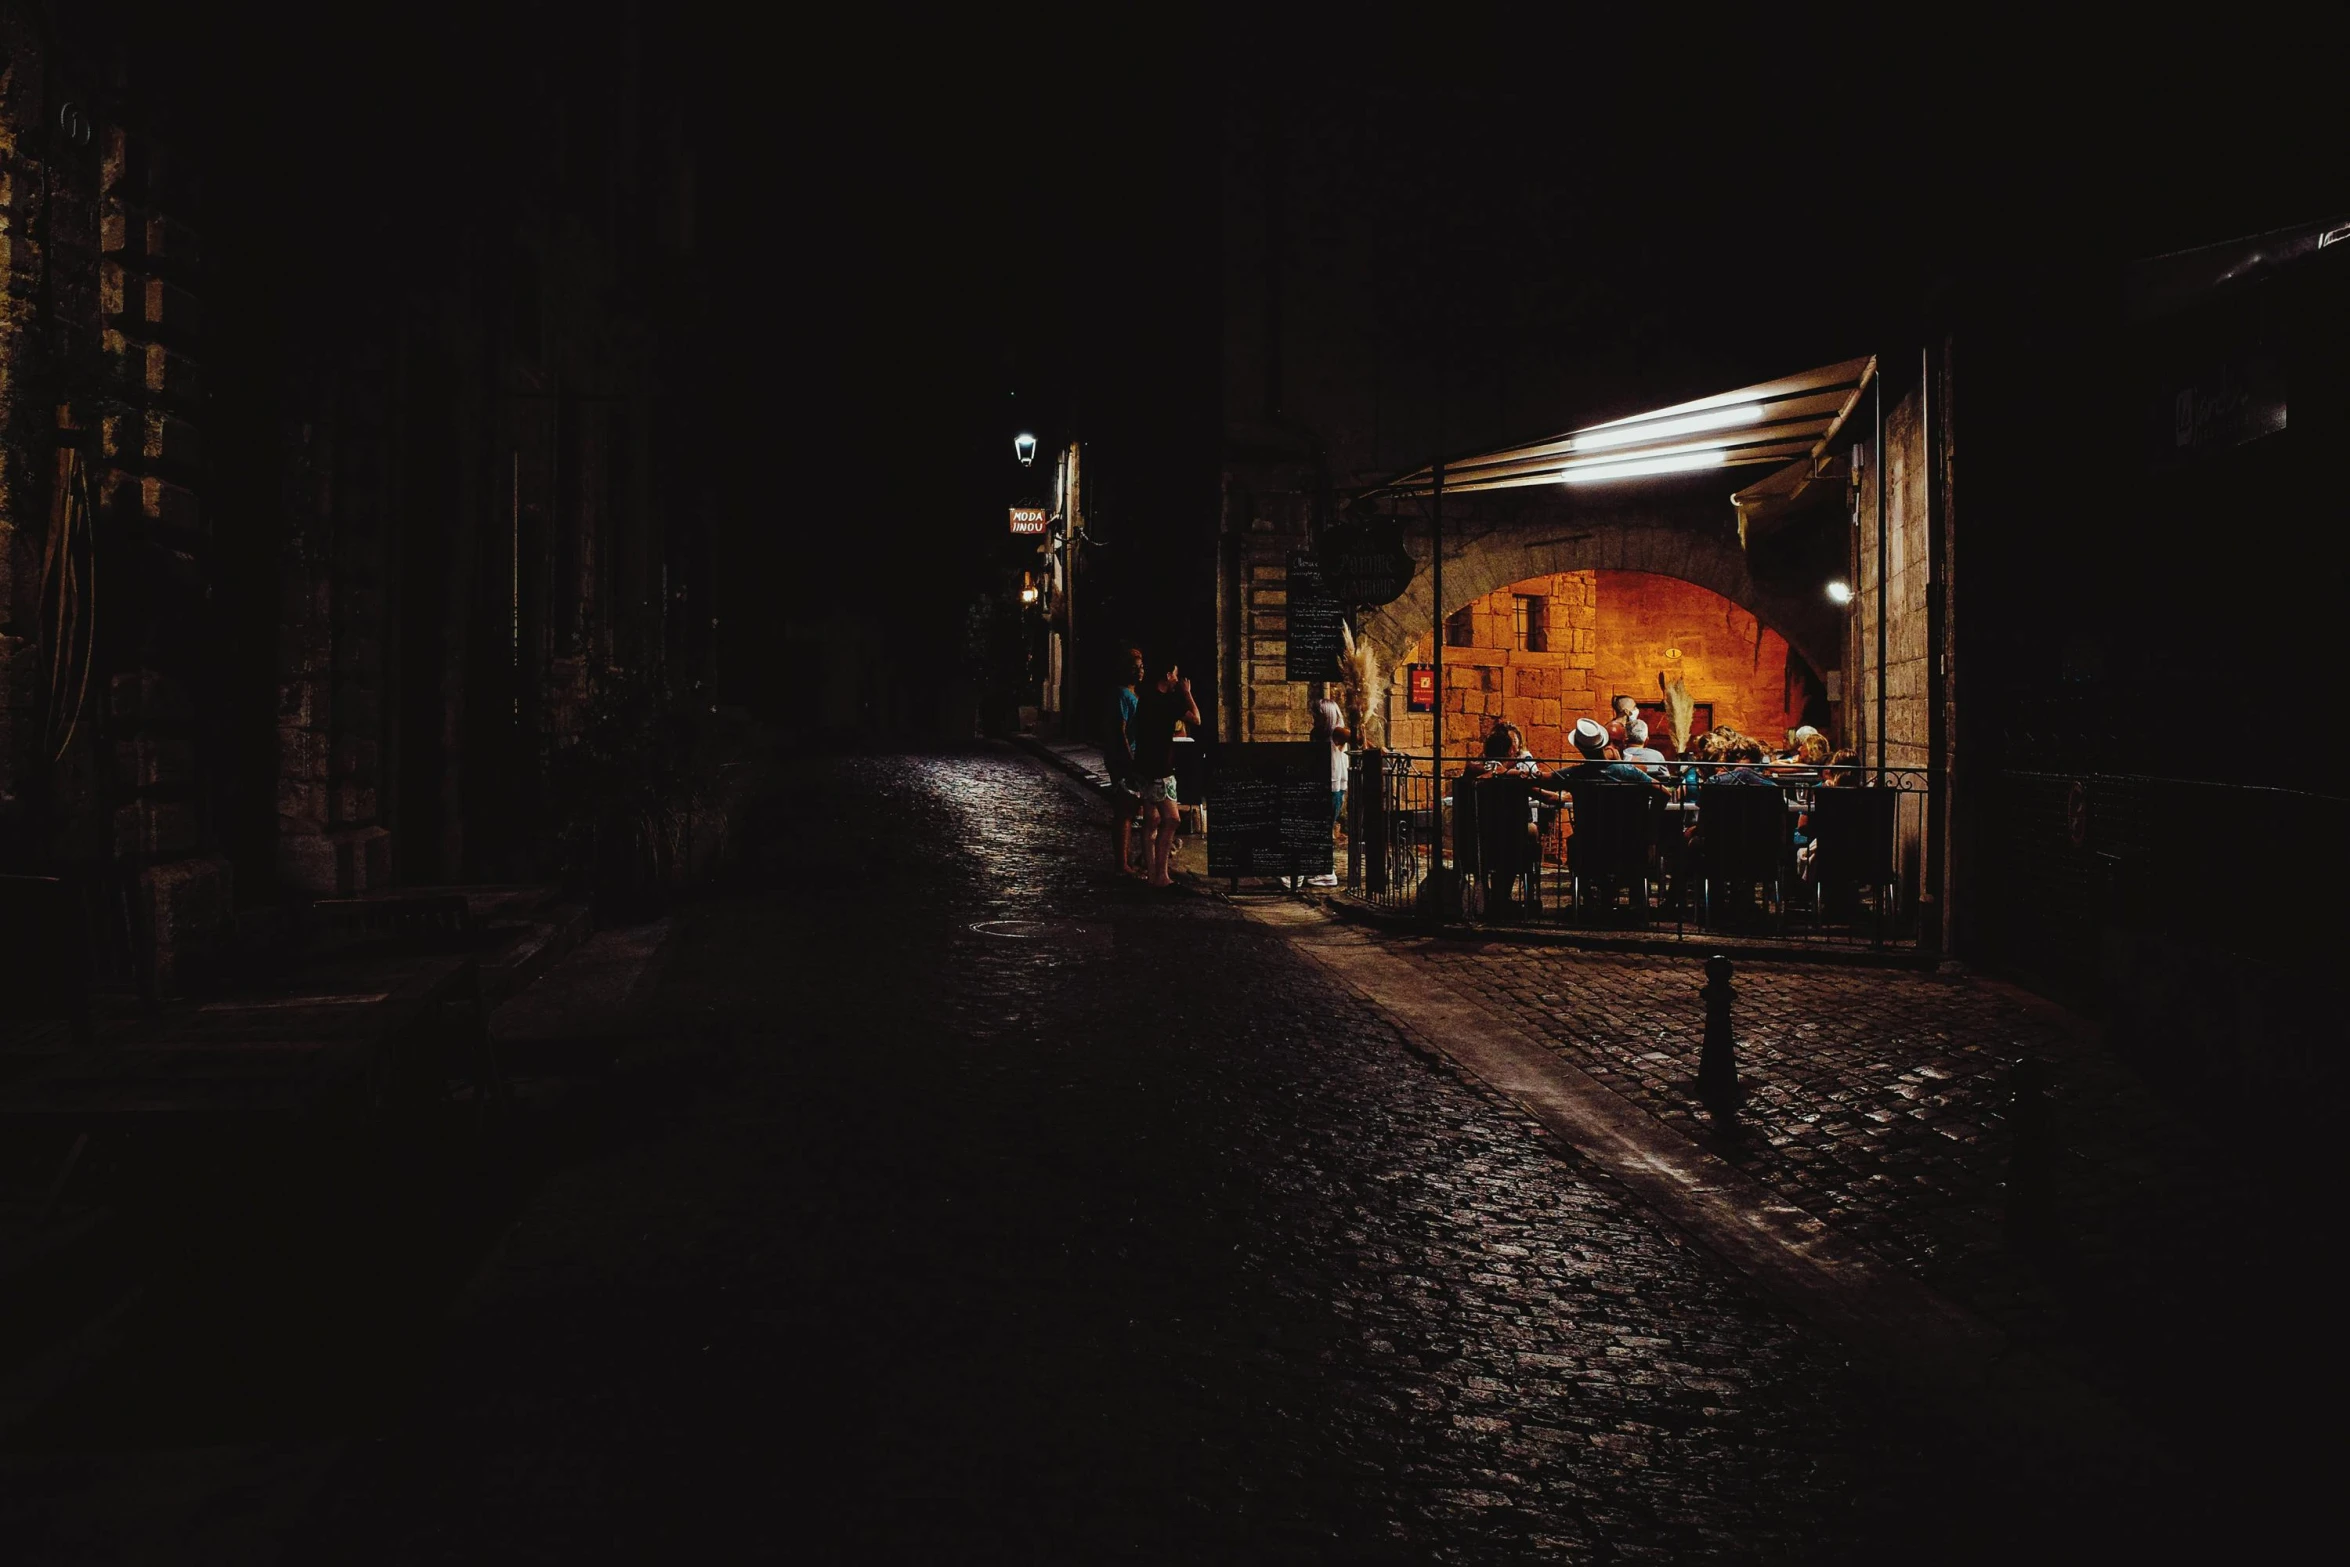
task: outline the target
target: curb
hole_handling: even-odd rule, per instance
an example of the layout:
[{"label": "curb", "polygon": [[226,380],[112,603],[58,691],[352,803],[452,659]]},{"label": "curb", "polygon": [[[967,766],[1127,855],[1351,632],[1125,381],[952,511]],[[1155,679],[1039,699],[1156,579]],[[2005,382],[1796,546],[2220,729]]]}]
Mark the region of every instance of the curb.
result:
[{"label": "curb", "polygon": [[1847,1236],[1724,1161],[1719,1149],[1672,1126],[1574,1064],[1481,999],[1419,974],[1375,936],[1307,907],[1274,902],[1244,912],[1386,1017],[1413,1047],[1527,1114],[1560,1149],[1612,1179],[1630,1201],[1683,1234],[1783,1309],[1827,1332],[1886,1392],[1951,1416],[1975,1441],[2024,1454],[2026,1466],[2054,1466],[2076,1484],[2170,1478],[2173,1462],[2128,1412],[2059,1363],[1853,1237]]},{"label": "curb", "polygon": [[1712,940],[1593,933],[1515,926],[1460,924],[1434,925],[1414,915],[1387,912],[1348,897],[1323,894],[1309,899],[1338,919],[1391,933],[1477,944],[1498,943],[1644,955],[1724,954],[1740,960],[1809,963],[1869,969],[1888,969],[1933,972],[1941,966],[1938,954],[1905,951],[1778,946],[1731,938]]},{"label": "curb", "polygon": [[1108,792],[1106,782],[1051,748],[1033,735],[1022,734],[1008,738],[1011,744],[1044,762],[1063,774],[1083,784],[1094,794],[1106,797]]}]

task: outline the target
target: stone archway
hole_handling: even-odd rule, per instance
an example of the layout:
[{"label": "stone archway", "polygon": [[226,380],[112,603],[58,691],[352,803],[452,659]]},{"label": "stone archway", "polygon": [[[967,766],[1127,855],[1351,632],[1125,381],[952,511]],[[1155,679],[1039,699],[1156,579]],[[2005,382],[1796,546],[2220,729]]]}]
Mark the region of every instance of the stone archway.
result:
[{"label": "stone archway", "polygon": [[[1667,482],[1620,497],[1531,488],[1446,499],[1445,615],[1477,603],[1517,583],[1576,574],[1640,574],[1687,583],[1753,617],[1814,675],[1824,678],[1843,664],[1846,622],[1818,584],[1759,579],[1737,533],[1718,474]],[[1409,734],[1416,726],[1405,713],[1400,674],[1418,641],[1420,659],[1441,622],[1429,567],[1429,533],[1423,517],[1405,513],[1405,536],[1418,568],[1408,589],[1397,601],[1364,615],[1358,629],[1376,651],[1385,689],[1375,694],[1388,733]],[[1633,686],[1635,695],[1650,691],[1644,679]]]},{"label": "stone archway", "polygon": [[[1467,523],[1457,544],[1448,528],[1444,583],[1447,613],[1515,582],[1546,575],[1593,570],[1645,572],[1692,582],[1749,611],[1781,635],[1815,671],[1837,669],[1841,663],[1841,620],[1826,602],[1768,589],[1754,580],[1745,551],[1727,527],[1717,532],[1662,518],[1584,516],[1570,519],[1517,518],[1496,524]],[[1396,601],[1365,616],[1360,629],[1371,638],[1384,669],[1398,668],[1415,638],[1427,637],[1441,618],[1434,603],[1426,534],[1411,542],[1418,568],[1408,591]]]}]

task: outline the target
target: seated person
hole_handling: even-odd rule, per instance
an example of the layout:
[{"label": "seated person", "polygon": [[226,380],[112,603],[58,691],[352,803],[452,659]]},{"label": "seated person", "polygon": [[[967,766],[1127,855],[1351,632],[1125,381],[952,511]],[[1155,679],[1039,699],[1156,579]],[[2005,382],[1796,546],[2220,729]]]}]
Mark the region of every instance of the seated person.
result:
[{"label": "seated person", "polygon": [[1539,773],[1539,764],[1525,744],[1523,733],[1516,724],[1504,720],[1496,723],[1483,745],[1481,760],[1485,770],[1524,773],[1532,775]]},{"label": "seated person", "polygon": [[1831,754],[1831,748],[1825,736],[1815,729],[1807,727],[1793,732],[1797,740],[1788,752],[1772,761],[1770,769],[1774,776],[1802,783],[1816,782],[1821,768]]},{"label": "seated person", "polygon": [[1569,737],[1581,760],[1551,774],[1543,781],[1552,790],[1565,790],[1577,784],[1590,783],[1658,788],[1662,787],[1641,767],[1618,760],[1608,760],[1607,731],[1591,718],[1578,720]]},{"label": "seated person", "polygon": [[1626,745],[1621,748],[1620,759],[1626,763],[1640,766],[1653,779],[1662,782],[1667,776],[1664,764],[1667,760],[1663,753],[1649,745],[1650,732],[1647,723],[1635,717],[1626,726]]},{"label": "seated person", "polygon": [[1713,770],[1708,764],[1719,762],[1723,731],[1709,730],[1693,737],[1690,743],[1683,751],[1681,760],[1680,781],[1686,786],[1693,787],[1702,782]]},{"label": "seated person", "polygon": [[[1480,761],[1469,770],[1492,778],[1513,774],[1532,778],[1539,777],[1540,765],[1526,745],[1522,731],[1514,722],[1498,721],[1484,743]],[[1504,905],[1520,895],[1521,885],[1528,902],[1534,901],[1539,890],[1540,836],[1546,808],[1537,789],[1530,789],[1527,803],[1525,869],[1511,878],[1510,885],[1502,889],[1500,900]]]},{"label": "seated person", "polygon": [[[1863,787],[1865,780],[1857,752],[1849,748],[1835,750],[1822,765],[1819,788]],[[1798,818],[1796,837],[1798,873],[1806,881],[1812,880],[1817,847],[1811,816],[1808,811]]]},{"label": "seated person", "polygon": [[1710,783],[1779,787],[1779,781],[1760,770],[1767,761],[1761,742],[1739,734],[1722,747],[1720,760],[1732,765],[1715,771],[1706,781]]},{"label": "seated person", "polygon": [[1620,751],[1629,742],[1628,735],[1630,725],[1638,718],[1638,704],[1636,699],[1627,695],[1617,695],[1612,699],[1610,718],[1607,725],[1607,737],[1609,746]]}]

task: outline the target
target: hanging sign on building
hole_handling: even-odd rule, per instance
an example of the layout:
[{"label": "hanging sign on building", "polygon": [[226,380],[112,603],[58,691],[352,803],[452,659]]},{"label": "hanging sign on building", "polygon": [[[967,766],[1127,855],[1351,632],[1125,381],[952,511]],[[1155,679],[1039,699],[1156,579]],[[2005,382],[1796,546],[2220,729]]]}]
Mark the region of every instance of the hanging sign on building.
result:
[{"label": "hanging sign on building", "polygon": [[1009,510],[1010,532],[1016,535],[1042,535],[1048,530],[1048,510],[1043,507],[1011,506]]},{"label": "hanging sign on building", "polygon": [[1286,640],[1285,679],[1296,681],[1322,681],[1340,678],[1339,662],[1344,648],[1343,607],[1327,590],[1317,554],[1311,551],[1295,551],[1290,556],[1286,589]]},{"label": "hanging sign on building", "polygon": [[1391,603],[1407,591],[1416,566],[1403,544],[1400,525],[1391,518],[1345,523],[1325,531],[1316,546],[1331,597],[1348,608],[1373,608]]},{"label": "hanging sign on building", "polygon": [[1407,665],[1407,709],[1414,713],[1432,713],[1435,709],[1435,687],[1433,666],[1428,664]]}]

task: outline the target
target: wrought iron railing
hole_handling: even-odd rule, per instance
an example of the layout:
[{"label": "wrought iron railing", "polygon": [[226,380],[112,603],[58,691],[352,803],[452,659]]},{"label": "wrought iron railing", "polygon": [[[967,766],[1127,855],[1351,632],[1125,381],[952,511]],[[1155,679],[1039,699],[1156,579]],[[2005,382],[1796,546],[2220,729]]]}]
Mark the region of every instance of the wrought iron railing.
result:
[{"label": "wrought iron railing", "polygon": [[[1388,752],[1357,756],[1347,805],[1345,881],[1348,896],[1384,911],[1478,924],[1539,923],[1707,940],[1727,931],[1812,942],[1914,945],[1929,776],[1923,768],[1797,767],[1771,764],[1746,772],[1731,763],[1651,763],[1654,792],[1578,778],[1565,762],[1531,757],[1512,763],[1448,762],[1440,779],[1425,756]],[[1760,793],[1720,797],[1711,842],[1704,807],[1709,783],[1754,789],[1757,772],[1777,799],[1765,806]],[[1583,844],[1577,845],[1577,795],[1584,796]]]}]

